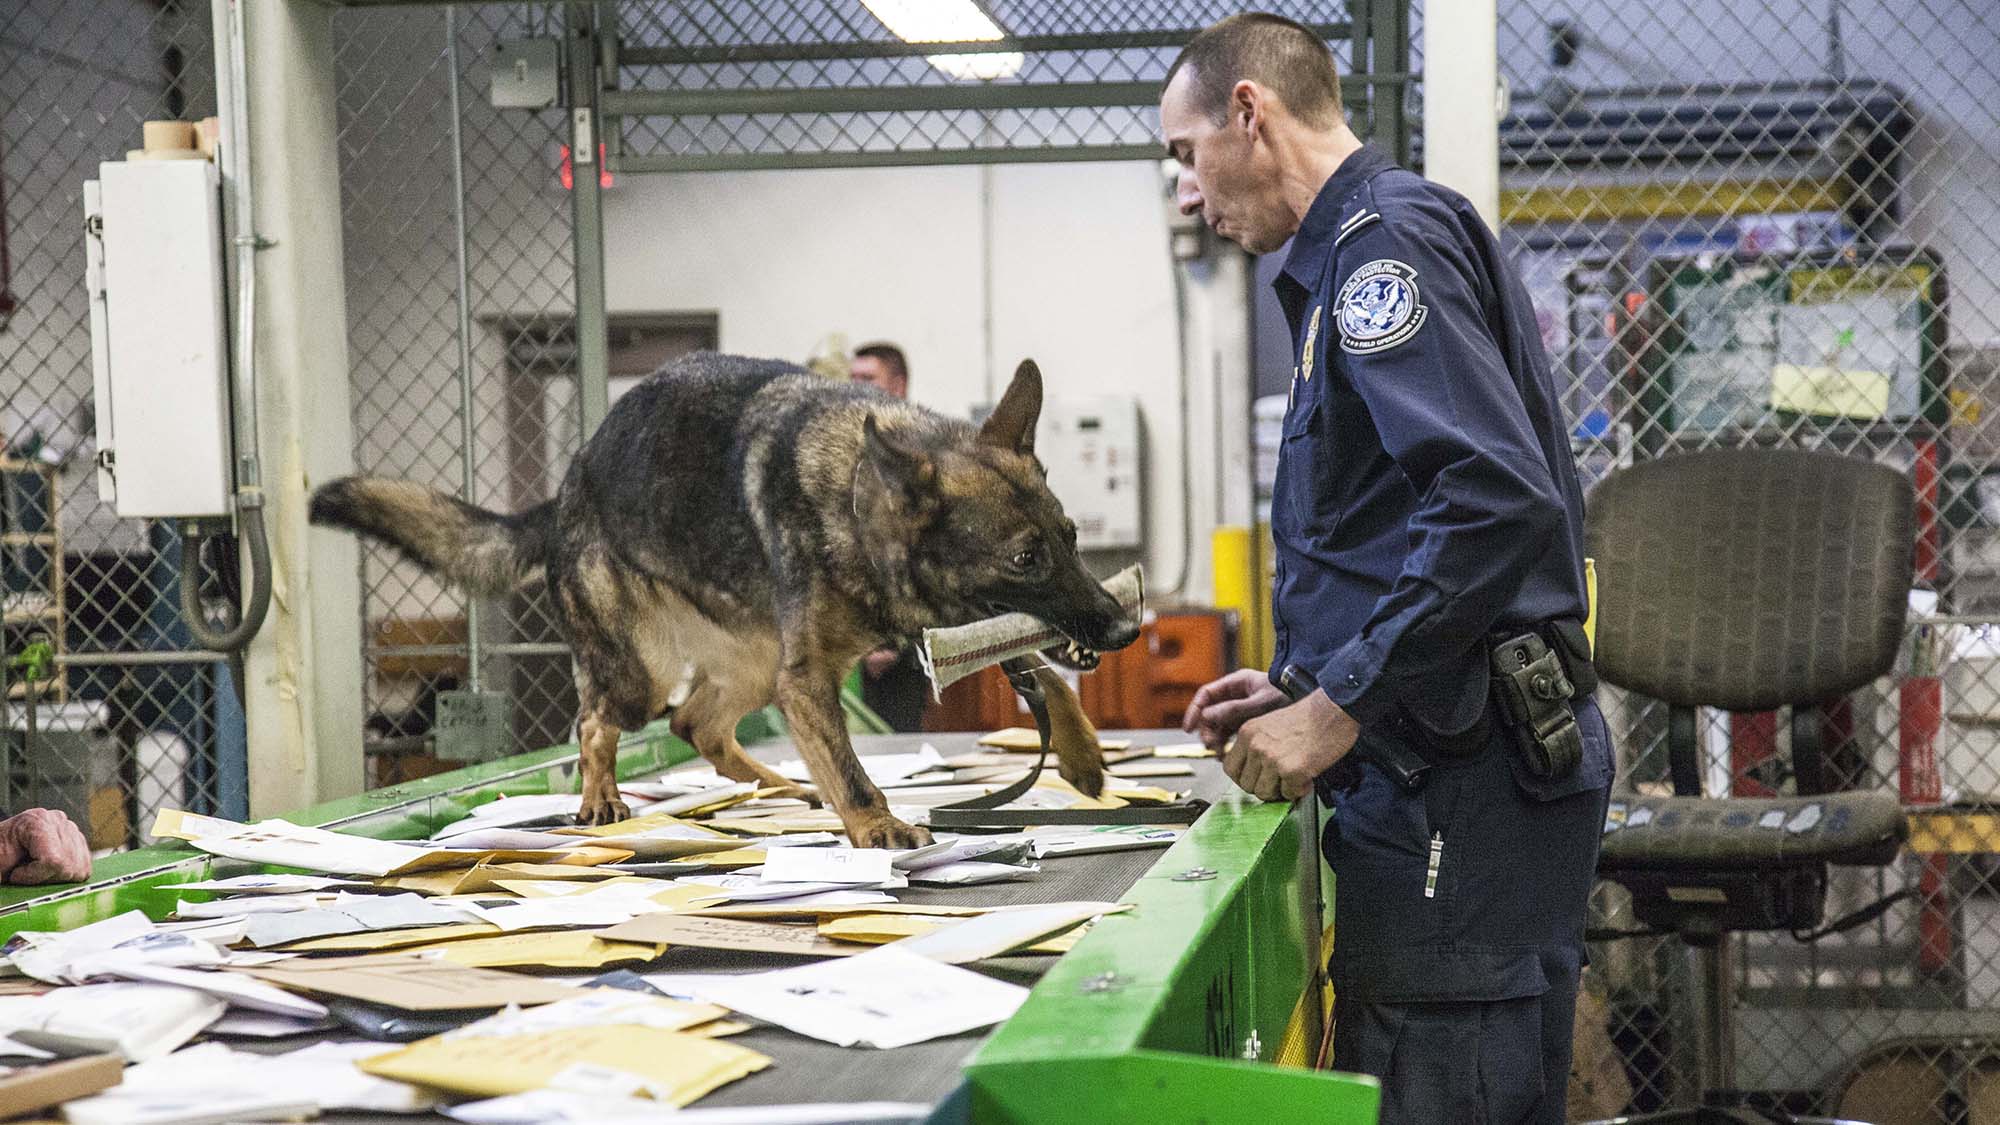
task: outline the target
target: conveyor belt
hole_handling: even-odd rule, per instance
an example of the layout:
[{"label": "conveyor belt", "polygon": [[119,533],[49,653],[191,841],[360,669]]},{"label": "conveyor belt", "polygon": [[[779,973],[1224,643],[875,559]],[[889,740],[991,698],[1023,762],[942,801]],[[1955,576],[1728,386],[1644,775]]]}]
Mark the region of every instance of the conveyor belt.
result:
[{"label": "conveyor belt", "polygon": [[[772,1067],[719,1089],[695,1104],[700,1107],[822,1102],[900,1101],[936,1103],[958,1086],[962,1066],[991,1029],[886,1051],[838,1047],[779,1029],[761,1027],[731,1038],[733,1042],[771,1056]],[[1047,859],[1038,877],[1018,882],[954,888],[910,888],[893,892],[900,901],[913,903],[1006,905],[1077,900],[1117,901],[1164,853],[1157,848]],[[644,966],[631,967],[638,972],[749,972],[802,963],[801,959],[679,948]],[[927,741],[948,757],[978,749],[974,734],[858,736],[856,749],[863,754],[912,753]],[[1230,788],[1214,759],[1191,760],[1196,775],[1148,782],[1214,801]],[[1028,987],[1058,958],[1047,956],[1018,956],[968,966]],[[444,1120],[440,1117],[331,1113],[319,1120],[345,1125]],[[1186,742],[1188,737],[1177,730],[1116,733],[1133,739],[1133,746]],[[309,1045],[319,1037],[300,1037],[273,1045],[237,1041],[232,1046],[278,1054]],[[788,743],[774,742],[749,748],[757,757],[773,761],[797,756]]]}]

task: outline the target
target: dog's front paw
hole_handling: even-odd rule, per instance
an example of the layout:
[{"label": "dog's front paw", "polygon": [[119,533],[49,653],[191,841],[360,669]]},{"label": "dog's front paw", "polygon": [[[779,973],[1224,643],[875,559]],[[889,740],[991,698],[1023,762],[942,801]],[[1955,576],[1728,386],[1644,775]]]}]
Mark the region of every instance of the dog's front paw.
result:
[{"label": "dog's front paw", "polygon": [[925,846],[933,842],[928,830],[907,824],[891,816],[884,815],[847,823],[847,832],[851,846],[855,848],[873,848],[904,850]]},{"label": "dog's front paw", "polygon": [[585,796],[577,818],[580,825],[594,827],[620,822],[630,817],[629,807],[615,795],[608,796],[597,794]]},{"label": "dog's front paw", "polygon": [[1100,752],[1093,749],[1088,757],[1080,754],[1070,754],[1062,756],[1058,763],[1059,774],[1063,779],[1087,797],[1096,798],[1103,792],[1106,775]]}]

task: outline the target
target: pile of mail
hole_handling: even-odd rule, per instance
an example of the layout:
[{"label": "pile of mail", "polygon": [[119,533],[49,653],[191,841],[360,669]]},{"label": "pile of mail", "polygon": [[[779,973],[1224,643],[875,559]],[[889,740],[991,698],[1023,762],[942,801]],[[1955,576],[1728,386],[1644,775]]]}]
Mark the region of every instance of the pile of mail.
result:
[{"label": "pile of mail", "polygon": [[[575,795],[496,798],[425,840],[390,841],[274,820],[248,824],[169,810],[152,830],[219,858],[212,877],[168,885],[160,920],[135,910],[69,931],[15,934],[0,953],[0,1116],[62,1103],[63,1119],[83,1125],[134,1125],[295,1119],[325,1111],[440,1112],[469,1123],[634,1120],[694,1101],[775,1065],[771,1056],[731,1039],[754,1028],[773,1028],[848,1047],[887,1049],[982,1029],[1013,1014],[1027,990],[964,966],[1006,954],[1064,952],[1096,918],[1129,909],[1114,902],[991,904],[898,901],[902,888],[967,888],[1037,879],[1051,857],[1171,844],[1182,830],[1148,826],[1076,826],[995,836],[948,837],[907,852],[846,847],[836,819],[793,798],[691,769],[621,787],[634,815],[608,827],[575,827]],[[920,753],[863,758],[901,815],[920,821],[927,807],[1004,786],[1024,765],[1005,749],[947,759],[928,746]],[[675,972],[675,949],[785,956],[782,967],[724,973]],[[1032,792],[1056,808],[1175,797],[1123,781],[1096,804],[1054,778]],[[688,1121],[846,1120],[800,1107],[765,1107],[761,1116],[709,1109],[679,1114]],[[292,1035],[313,1045],[271,1054]],[[806,779],[798,763],[778,763],[785,776]],[[1168,761],[1147,777],[1189,772]]]}]

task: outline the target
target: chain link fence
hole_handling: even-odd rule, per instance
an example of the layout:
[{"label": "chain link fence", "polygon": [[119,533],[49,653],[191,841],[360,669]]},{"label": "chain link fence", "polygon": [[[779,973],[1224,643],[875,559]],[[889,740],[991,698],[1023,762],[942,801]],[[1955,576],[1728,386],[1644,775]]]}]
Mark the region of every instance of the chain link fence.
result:
[{"label": "chain link fence", "polygon": [[[352,397],[359,470],[423,483],[502,511],[522,510],[552,496],[579,438],[570,199],[563,181],[567,111],[494,109],[487,92],[496,42],[562,35],[561,5],[345,8],[335,14],[338,115]],[[568,660],[540,592],[475,605],[388,550],[370,543],[362,548],[364,695],[372,783],[381,784],[455,765],[437,760],[431,736],[439,692],[479,686],[507,694],[514,703],[504,753],[567,741],[575,707]]]},{"label": "chain link fence", "polygon": [[[1567,384],[1577,455],[1588,482],[1635,460],[1718,446],[1771,445],[1823,449],[1891,464],[1911,473],[1920,521],[1910,651],[1894,675],[1829,709],[1825,745],[1848,785],[1897,791],[1906,803],[1988,807],[2000,787],[2000,670],[1988,625],[2000,608],[2000,436],[1993,414],[2000,349],[2000,12],[1981,0],[1767,0],[1749,5],[1693,0],[1638,7],[1591,0],[1556,5],[1502,0],[1498,52],[1510,105],[1501,126],[1503,235],[1536,300],[1545,342]],[[1876,921],[1809,945],[1763,933],[1732,938],[1735,1086],[1751,1100],[1877,1122],[1992,1121],[2000,1026],[2000,897],[1992,883],[1994,839],[1978,839],[1962,855],[1905,854],[1888,870],[1834,869],[1827,915],[1834,918],[1900,889],[1915,892]],[[1634,1110],[1691,1105],[1701,1098],[1693,1051],[1700,974],[1677,939],[1612,942],[1594,950],[1592,976],[1608,994],[1610,1031],[1625,1060]],[[1791,793],[1787,726],[1772,715],[1708,715],[1709,795]],[[1665,792],[1665,707],[1612,693],[1625,778]],[[1600,891],[1601,922],[1633,926],[1620,892]]]},{"label": "chain link fence", "polygon": [[[0,7],[0,596],[6,752],[0,771],[0,812],[37,805],[62,809],[84,828],[94,848],[139,843],[154,811],[167,806],[241,816],[246,802],[242,716],[222,660],[196,651],[178,612],[180,536],[167,522],[124,520],[98,498],[94,468],[89,307],[84,268],[83,186],[100,164],[141,146],[141,122],[159,118],[197,119],[215,113],[215,77],[209,5],[195,0],[15,0]],[[37,655],[54,657],[48,678],[36,678]]]}]

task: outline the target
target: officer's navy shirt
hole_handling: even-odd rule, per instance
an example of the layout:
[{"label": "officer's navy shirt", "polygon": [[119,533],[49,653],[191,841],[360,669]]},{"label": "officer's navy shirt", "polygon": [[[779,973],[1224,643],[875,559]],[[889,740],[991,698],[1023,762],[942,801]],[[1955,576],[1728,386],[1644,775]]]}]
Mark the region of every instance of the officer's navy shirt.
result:
[{"label": "officer's navy shirt", "polygon": [[1369,732],[1435,744],[1480,728],[1488,698],[1485,638],[1496,629],[1585,616],[1581,499],[1560,404],[1530,300],[1491,232],[1463,196],[1406,171],[1370,145],[1349,156],[1328,180],[1305,216],[1275,287],[1292,329],[1296,362],[1274,490],[1276,675],[1297,663]]}]

